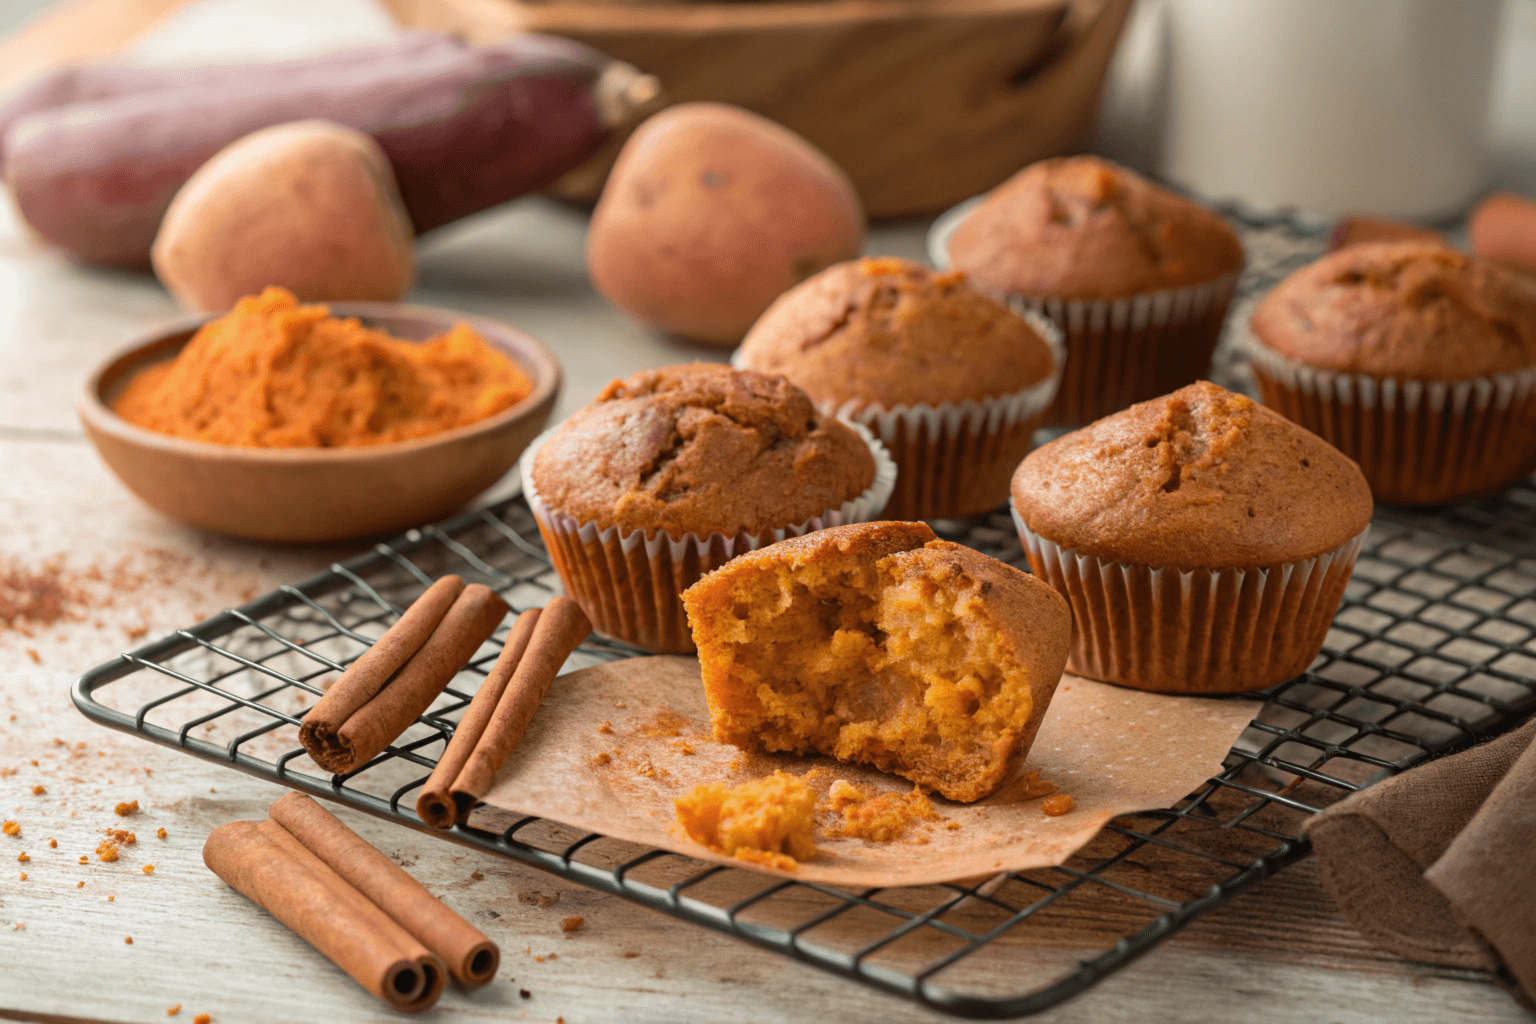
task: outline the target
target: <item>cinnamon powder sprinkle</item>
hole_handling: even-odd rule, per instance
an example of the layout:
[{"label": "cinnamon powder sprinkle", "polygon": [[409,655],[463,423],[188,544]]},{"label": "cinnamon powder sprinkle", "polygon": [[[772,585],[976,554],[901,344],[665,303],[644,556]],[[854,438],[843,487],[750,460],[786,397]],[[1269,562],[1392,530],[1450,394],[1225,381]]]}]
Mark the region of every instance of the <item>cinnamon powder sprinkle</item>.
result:
[{"label": "cinnamon powder sprinkle", "polygon": [[1075,801],[1070,795],[1063,793],[1057,793],[1045,798],[1042,802],[1041,809],[1048,816],[1062,816],[1072,811],[1075,807]]},{"label": "cinnamon powder sprinkle", "polygon": [[119,816],[127,816],[135,813],[139,811],[139,805],[137,799],[129,802],[119,802],[114,809],[114,813]]},{"label": "cinnamon powder sprinkle", "polygon": [[566,934],[571,934],[581,929],[584,925],[584,918],[578,915],[564,918],[561,922],[561,931]]},{"label": "cinnamon powder sprinkle", "polygon": [[41,659],[39,654],[35,649],[28,647],[25,652],[34,664],[41,664]]}]

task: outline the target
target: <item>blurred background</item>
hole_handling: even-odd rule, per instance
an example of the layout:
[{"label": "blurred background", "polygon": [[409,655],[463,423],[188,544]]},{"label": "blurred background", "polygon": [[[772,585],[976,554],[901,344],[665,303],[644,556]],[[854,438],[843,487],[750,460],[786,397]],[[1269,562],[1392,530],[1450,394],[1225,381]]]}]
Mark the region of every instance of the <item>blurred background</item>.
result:
[{"label": "blurred background", "polygon": [[[1041,156],[1090,148],[1210,202],[1261,214],[1286,211],[1317,224],[1346,211],[1364,211],[1448,224],[1491,188],[1536,194],[1536,0],[812,0],[698,4],[624,0],[5,0],[0,5],[0,96],[58,63],[102,57],[152,67],[284,58],[385,41],[404,26],[451,31],[482,42],[526,27],[577,38],[662,78],[665,100],[715,99],[742,104],[796,129],[847,169],[874,217],[934,214]],[[561,192],[591,200],[622,138],[615,138],[595,163],[561,182]]]}]

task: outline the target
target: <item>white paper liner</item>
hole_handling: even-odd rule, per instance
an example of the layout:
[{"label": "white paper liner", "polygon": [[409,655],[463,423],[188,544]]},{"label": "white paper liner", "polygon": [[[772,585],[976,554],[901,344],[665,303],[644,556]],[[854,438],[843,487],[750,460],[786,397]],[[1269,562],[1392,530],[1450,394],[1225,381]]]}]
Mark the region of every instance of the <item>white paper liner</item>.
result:
[{"label": "white paper liner", "polygon": [[[560,427],[544,431],[524,451],[519,464],[523,494],[542,531],[555,542],[550,551],[567,593],[581,603],[599,633],[645,649],[666,653],[691,653],[694,649],[679,595],[703,574],[750,550],[832,526],[871,521],[882,513],[895,485],[898,470],[881,442],[859,423],[848,424],[868,446],[876,466],[873,482],[855,498],[800,523],[753,534],[712,534],[702,537],[692,532],[677,540],[665,531],[623,531],[616,525],[605,529],[547,507],[533,482],[532,469],[539,450]],[[635,571],[637,560],[646,564],[645,581]],[[580,557],[577,553],[603,552],[602,558]]]},{"label": "white paper liner", "polygon": [[[1015,310],[1045,342],[1052,353],[1053,369],[1049,377],[1031,387],[1007,394],[960,402],[901,404],[891,407],[856,399],[816,402],[819,412],[864,427],[878,437],[895,459],[900,473],[886,518],[905,520],[961,517],[994,509],[1005,497],[1013,470],[1030,449],[1033,432],[1056,396],[1065,364],[1066,350],[1061,328],[1040,313]],[[739,348],[730,360],[733,367],[747,370]]]},{"label": "white paper liner", "polygon": [[1449,381],[1423,381],[1374,376],[1315,368],[1277,353],[1249,333],[1246,339],[1246,350],[1255,366],[1286,387],[1307,395],[1370,409],[1378,406],[1387,411],[1395,410],[1464,413],[1492,408],[1502,410],[1531,396],[1536,387],[1536,365],[1514,373]]},{"label": "white paper liner", "polygon": [[1085,676],[1145,690],[1188,693],[1224,693],[1256,690],[1304,673],[1320,651],[1369,528],[1327,553],[1272,567],[1183,570],[1110,561],[1063,548],[1030,530],[1010,501],[1013,520],[1034,572],[1068,598],[1074,616],[1074,639],[1067,670]]},{"label": "white paper liner", "polygon": [[[1082,425],[1135,404],[1170,392],[1206,376],[1227,309],[1235,293],[1240,270],[1197,285],[1148,292],[1112,300],[1065,299],[976,286],[1021,315],[1031,311],[1047,317],[1064,331],[1069,359],[1055,406],[1047,422],[1052,425]],[[952,234],[985,198],[976,196],[938,217],[928,235],[929,258],[939,270],[951,266],[948,247]]]},{"label": "white paper liner", "polygon": [[1524,407],[1536,401],[1536,365],[1513,373],[1452,380],[1410,380],[1317,368],[1290,358],[1268,347],[1250,331],[1243,340],[1266,404],[1328,441],[1360,465],[1379,501],[1414,503],[1438,503],[1498,490],[1525,475],[1536,455],[1536,416],[1528,415]]}]

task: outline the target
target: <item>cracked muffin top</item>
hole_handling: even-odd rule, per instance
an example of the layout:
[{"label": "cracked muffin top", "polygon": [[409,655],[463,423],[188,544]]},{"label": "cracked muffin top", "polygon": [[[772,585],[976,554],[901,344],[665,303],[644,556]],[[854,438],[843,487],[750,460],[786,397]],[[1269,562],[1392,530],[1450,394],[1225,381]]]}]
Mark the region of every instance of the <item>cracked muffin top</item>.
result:
[{"label": "cracked muffin top", "polygon": [[664,531],[679,540],[687,534],[754,534],[801,523],[860,495],[874,480],[875,464],[867,443],[846,424],[819,414],[805,393],[783,378],[707,363],[650,369],[610,383],[589,406],[577,412],[544,443],[534,459],[531,479],[548,508],[604,529],[616,525],[624,531]]},{"label": "cracked muffin top", "polygon": [[960,271],[936,273],[906,259],[882,258],[849,261],[830,267],[780,296],[759,319],[744,340],[738,354],[740,365],[763,372],[784,374],[817,402],[838,406],[850,400],[885,406],[956,403],[1011,394],[1046,380],[1055,366],[1050,347],[1024,319],[972,287]]},{"label": "cracked muffin top", "polygon": [[1264,567],[1310,558],[1337,548],[1366,528],[1374,508],[1370,490],[1357,464],[1317,436],[1246,397],[1202,380],[1156,400],[1140,403],[1042,446],[1022,461],[1011,483],[1014,506],[1030,530],[1066,549],[1103,560],[1182,569]]},{"label": "cracked muffin top", "polygon": [[1290,274],[1256,307],[1251,323],[1252,332],[1263,345],[1282,355],[1320,369],[1422,380],[1451,380],[1513,372],[1536,364],[1536,291],[1499,266],[1433,241],[1359,243],[1331,254]]},{"label": "cracked muffin top", "polygon": [[1023,169],[992,192],[956,230],[948,243],[951,265],[968,273],[979,287],[1066,299],[1114,299],[1152,291],[1185,287],[1212,281],[1241,269],[1245,256],[1237,236],[1221,216],[1157,186],[1133,172],[1094,156],[1045,159]]}]

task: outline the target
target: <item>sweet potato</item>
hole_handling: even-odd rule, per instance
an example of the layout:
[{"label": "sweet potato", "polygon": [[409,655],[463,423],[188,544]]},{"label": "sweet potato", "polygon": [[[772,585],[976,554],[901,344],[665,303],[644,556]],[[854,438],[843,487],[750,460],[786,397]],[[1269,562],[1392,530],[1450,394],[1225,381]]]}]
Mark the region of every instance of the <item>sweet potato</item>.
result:
[{"label": "sweet potato", "polygon": [[1515,269],[1536,274],[1536,201],[1505,192],[1492,194],[1480,202],[1469,217],[1468,232],[1472,249],[1477,255],[1497,261]]},{"label": "sweet potato", "polygon": [[72,104],[94,102],[165,90],[194,90],[228,95],[233,91],[251,88],[258,75],[267,79],[303,77],[321,83],[336,75],[353,74],[357,68],[371,65],[386,68],[402,60],[419,59],[419,55],[434,51],[451,52],[461,45],[450,36],[412,32],[389,44],[348,49],[309,58],[258,64],[217,64],[204,66],[161,68],[109,63],[92,63],[58,69],[37,79],[0,104],[0,171],[5,164],[4,138],[14,124],[28,115]]},{"label": "sweet potato", "polygon": [[720,345],[734,345],[777,295],[828,266],[861,252],[866,218],[848,177],[824,154],[793,132],[744,109],[713,103],[687,103],[662,111],[640,126],[621,150],[594,213],[588,234],[588,268],[594,284],[610,301],[650,324],[689,339]]},{"label": "sweet potato", "polygon": [[398,58],[362,61],[316,74],[258,64],[226,87],[159,89],[45,110],[19,119],[7,137],[5,174],[22,215],[39,234],[89,263],[143,264],[171,197],[199,166],[228,144],[257,129],[317,117],[370,133],[390,158],[402,197],[418,233],[543,187],[591,153],[607,133],[593,93],[601,74],[614,62],[582,44],[545,36],[525,35],[487,46],[403,44]]},{"label": "sweet potato", "polygon": [[203,165],[175,196],[163,220],[151,254],[158,278],[185,308],[200,311],[223,310],[271,285],[283,287],[304,301],[396,300],[409,290],[414,277],[413,234],[384,153],[368,135],[329,122],[305,121],[260,130],[228,146]]}]

